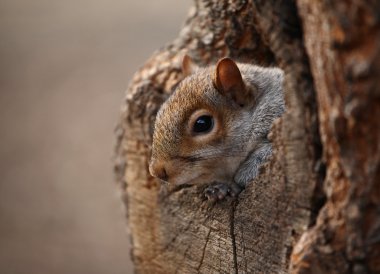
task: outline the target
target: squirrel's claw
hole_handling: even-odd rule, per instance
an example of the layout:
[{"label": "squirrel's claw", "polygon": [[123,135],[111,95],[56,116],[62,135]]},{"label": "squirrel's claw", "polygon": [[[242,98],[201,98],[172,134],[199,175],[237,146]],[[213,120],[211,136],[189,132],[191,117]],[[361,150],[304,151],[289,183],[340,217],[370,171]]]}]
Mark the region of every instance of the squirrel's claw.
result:
[{"label": "squirrel's claw", "polygon": [[221,200],[223,200],[226,196],[230,196],[234,198],[241,192],[241,188],[238,185],[234,184],[230,185],[223,183],[218,183],[210,186],[205,189],[204,194],[206,198],[210,201],[215,202]]}]

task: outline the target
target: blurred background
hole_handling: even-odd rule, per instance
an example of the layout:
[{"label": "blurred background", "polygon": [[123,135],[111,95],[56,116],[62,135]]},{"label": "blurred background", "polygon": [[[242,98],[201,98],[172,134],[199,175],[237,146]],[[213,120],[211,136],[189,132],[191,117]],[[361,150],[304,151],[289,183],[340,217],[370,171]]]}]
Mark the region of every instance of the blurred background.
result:
[{"label": "blurred background", "polygon": [[133,269],[129,256],[129,237],[126,232],[125,214],[118,190],[113,180],[112,163],[113,148],[115,141],[113,132],[127,85],[133,74],[154,51],[177,36],[192,1],[161,0],[157,1],[107,0],[32,0],[0,0],[0,162],[0,274],[26,273],[30,274],[81,273],[101,274],[132,273]]}]

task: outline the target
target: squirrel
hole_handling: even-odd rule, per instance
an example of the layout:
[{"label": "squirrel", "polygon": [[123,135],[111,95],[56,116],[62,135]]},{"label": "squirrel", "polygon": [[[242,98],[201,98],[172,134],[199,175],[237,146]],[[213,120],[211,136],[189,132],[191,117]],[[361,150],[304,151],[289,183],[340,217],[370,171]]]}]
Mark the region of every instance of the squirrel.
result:
[{"label": "squirrel", "polygon": [[268,138],[268,134],[274,120],[283,114],[285,107],[282,86],[284,74],[280,68],[265,68],[250,64],[235,63],[231,58],[221,58],[216,65],[203,68],[196,66],[189,56],[185,55],[182,64],[182,71],[185,77],[159,109],[154,126],[151,158],[149,168],[151,175],[171,184],[178,185],[205,185],[204,195],[208,200],[215,201],[222,200],[227,196],[236,197],[248,183],[258,175],[260,166],[269,159],[272,153],[272,145]]}]

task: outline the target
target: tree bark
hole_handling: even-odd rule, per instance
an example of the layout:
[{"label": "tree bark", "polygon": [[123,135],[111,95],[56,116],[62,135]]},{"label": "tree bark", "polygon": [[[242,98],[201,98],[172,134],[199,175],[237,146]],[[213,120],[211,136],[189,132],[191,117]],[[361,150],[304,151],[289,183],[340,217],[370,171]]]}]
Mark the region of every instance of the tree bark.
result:
[{"label": "tree bark", "polygon": [[327,173],[324,182],[324,190],[328,199],[319,213],[316,225],[303,234],[293,253],[291,270],[298,273],[380,273],[380,170],[379,166],[380,154],[380,83],[379,79],[380,65],[380,1],[345,1],[339,4],[328,1],[311,1],[299,0],[298,5],[303,22],[306,46],[316,87],[320,121],[319,126],[323,143],[323,158],[327,165]]},{"label": "tree bark", "polygon": [[[195,4],[178,38],[155,54],[135,75],[127,92],[117,133],[118,139],[116,163],[116,175],[124,195],[133,247],[132,255],[137,273],[380,273],[380,147],[380,87],[378,82],[380,42],[379,28],[380,8],[378,2],[348,1],[337,4],[326,1],[301,0],[294,1],[254,0],[250,1],[238,0],[195,0]],[[284,88],[287,111],[274,125],[271,132],[274,149],[272,160],[264,166],[260,175],[240,195],[237,200],[228,200],[212,205],[202,198],[202,187],[176,188],[163,187],[149,175],[148,168],[153,122],[159,107],[182,78],[180,64],[185,51],[199,64],[206,65],[228,55],[238,61],[269,65],[279,65],[285,72]]]}]

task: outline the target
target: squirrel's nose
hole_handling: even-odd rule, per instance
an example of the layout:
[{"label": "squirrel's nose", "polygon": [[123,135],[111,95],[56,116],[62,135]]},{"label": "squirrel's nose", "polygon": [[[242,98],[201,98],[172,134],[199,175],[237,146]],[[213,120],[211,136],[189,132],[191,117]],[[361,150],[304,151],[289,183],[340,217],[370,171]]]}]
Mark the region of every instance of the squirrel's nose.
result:
[{"label": "squirrel's nose", "polygon": [[163,163],[155,160],[152,160],[149,166],[149,170],[152,176],[156,177],[164,181],[168,181],[168,176],[167,172]]}]

